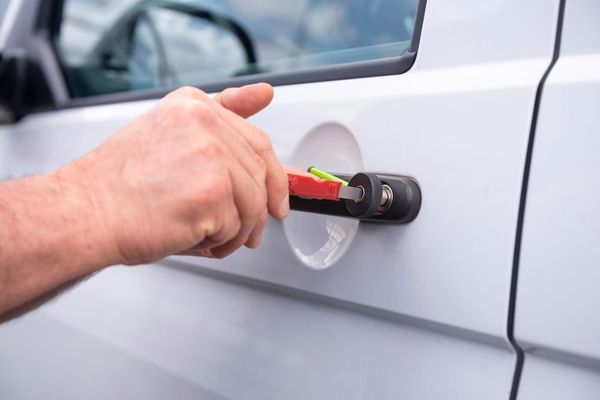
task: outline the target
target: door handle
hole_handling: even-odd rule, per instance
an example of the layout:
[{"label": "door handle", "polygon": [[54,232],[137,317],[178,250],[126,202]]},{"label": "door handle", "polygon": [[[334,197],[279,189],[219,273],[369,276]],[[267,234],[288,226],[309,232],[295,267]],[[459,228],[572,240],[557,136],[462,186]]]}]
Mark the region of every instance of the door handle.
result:
[{"label": "door handle", "polygon": [[363,192],[362,198],[357,201],[348,199],[336,201],[309,199],[290,195],[290,208],[293,210],[359,219],[365,222],[371,222],[403,224],[413,221],[419,213],[422,198],[420,187],[414,178],[405,176],[362,172],[354,175],[340,174],[333,175],[348,181],[348,186],[361,188]]}]

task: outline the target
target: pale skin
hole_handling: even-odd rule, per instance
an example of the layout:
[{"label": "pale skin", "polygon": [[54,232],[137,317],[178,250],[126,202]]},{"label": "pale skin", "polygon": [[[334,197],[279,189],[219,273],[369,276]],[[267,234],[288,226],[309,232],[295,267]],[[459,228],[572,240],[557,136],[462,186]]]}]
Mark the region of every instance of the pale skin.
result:
[{"label": "pale skin", "polygon": [[0,320],[6,320],[40,304],[74,282],[112,265],[134,265],[151,263],[173,254],[182,254],[221,258],[244,246],[255,248],[260,244],[268,213],[279,220],[288,214],[289,204],[286,173],[275,154],[267,134],[244,119],[267,107],[272,99],[274,90],[266,83],[235,89],[229,89],[212,98],[195,88],[181,88],[169,94],[152,109],[122,129],[100,146],[81,158],[53,172],[28,178],[0,182]]}]

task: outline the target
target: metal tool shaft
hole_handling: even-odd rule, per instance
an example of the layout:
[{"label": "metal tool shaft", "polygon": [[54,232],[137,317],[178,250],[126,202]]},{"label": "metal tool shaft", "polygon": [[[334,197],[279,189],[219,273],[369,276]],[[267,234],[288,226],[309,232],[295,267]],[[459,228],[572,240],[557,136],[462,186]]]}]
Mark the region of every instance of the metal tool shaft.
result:
[{"label": "metal tool shaft", "polygon": [[358,187],[341,186],[339,190],[339,198],[341,199],[345,199],[352,200],[356,202],[360,201],[363,197],[364,193],[362,188]]}]

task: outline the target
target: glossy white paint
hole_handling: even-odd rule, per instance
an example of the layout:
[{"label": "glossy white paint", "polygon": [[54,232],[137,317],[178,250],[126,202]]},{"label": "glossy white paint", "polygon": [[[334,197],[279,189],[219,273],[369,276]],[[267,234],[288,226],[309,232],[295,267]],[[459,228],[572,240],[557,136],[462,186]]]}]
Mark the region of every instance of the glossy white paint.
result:
[{"label": "glossy white paint", "polygon": [[596,400],[600,391],[600,380],[597,368],[592,365],[583,366],[580,362],[570,363],[564,363],[568,358],[564,354],[558,357],[550,358],[546,356],[537,356],[530,348],[527,353],[519,391],[518,399],[533,400],[543,399],[548,400]]},{"label": "glossy white paint", "polygon": [[[513,243],[522,167],[536,85],[548,61],[535,59],[499,65],[495,64],[439,70],[414,70],[404,75],[293,86],[278,88],[276,102],[255,121],[270,132],[281,158],[287,160],[295,144],[316,126],[327,121],[336,121],[348,127],[354,134],[362,151],[366,170],[410,175],[419,179],[424,195],[422,210],[416,221],[406,226],[384,226],[362,225],[346,263],[341,262],[330,272],[316,274],[301,267],[287,248],[275,250],[267,243],[257,251],[239,254],[223,261],[188,259],[192,263],[299,288],[444,324],[464,328],[504,340]],[[148,108],[150,102],[64,111],[30,117],[18,126],[10,136],[10,165],[13,176],[28,175],[55,168],[97,145],[118,127]],[[282,234],[280,224],[273,224],[274,235]],[[315,90],[328,93],[315,102]],[[459,94],[456,82],[463,79]],[[282,255],[274,259],[273,250]],[[52,135],[47,133],[52,121]]]},{"label": "glossy white paint", "polygon": [[[188,258],[188,262],[318,293],[452,326],[463,328],[502,340],[505,336],[509,284],[512,268],[512,254],[524,156],[536,84],[548,62],[537,60],[490,66],[476,66],[470,70],[475,88],[465,78],[459,92],[446,90],[445,82],[456,82],[465,72],[459,68],[448,70],[414,70],[402,76],[329,83],[313,85],[314,89],[298,86],[278,91],[279,98],[293,99],[292,103],[279,101],[257,121],[275,136],[282,158],[287,160],[286,149],[298,141],[315,126],[325,121],[336,121],[347,127],[357,138],[366,170],[409,175],[418,178],[423,192],[423,206],[415,222],[405,226],[362,225],[347,255],[333,268],[318,274],[300,268],[291,254],[284,252],[273,263],[273,249],[267,245],[258,251],[240,254],[223,261],[207,261]],[[310,93],[318,90],[329,94],[317,101]],[[276,115],[287,115],[284,123]],[[511,81],[516,71],[518,82]],[[322,152],[330,152],[331,148],[323,147]]]},{"label": "glossy white paint", "polygon": [[[263,286],[249,287],[170,268],[154,266],[139,270],[124,267],[105,272],[83,284],[81,288],[38,313],[15,322],[0,331],[0,391],[8,398],[40,398],[40,388],[63,399],[96,398],[122,398],[126,395],[146,399],[183,398],[290,399],[392,399],[403,393],[412,393],[423,399],[507,399],[506,368],[513,363],[513,355],[508,350],[409,326],[356,309],[336,307],[299,296],[275,292]],[[23,380],[26,376],[35,378],[35,385]],[[468,384],[477,375],[478,385]]]},{"label": "glossy white paint", "polygon": [[[559,1],[475,0],[429,0],[417,63],[404,75],[277,87],[275,104],[253,120],[271,134],[277,151],[284,161],[290,160],[297,144],[316,127],[331,121],[343,125],[356,137],[366,170],[408,175],[418,178],[423,191],[423,210],[414,222],[405,226],[361,225],[347,254],[332,268],[322,271],[307,270],[293,255],[284,238],[281,223],[270,220],[263,246],[257,251],[243,250],[223,261],[176,257],[173,261],[189,267],[183,272],[170,268],[109,271],[65,297],[57,304],[0,329],[0,356],[10,350],[10,364],[24,365],[36,355],[13,351],[15,340],[34,327],[67,324],[74,337],[92,337],[102,343],[91,353],[120,348],[127,356],[156,365],[206,390],[228,397],[323,397],[340,392],[350,398],[508,398],[516,359],[506,339],[507,315],[515,231],[524,161],[536,88],[551,58]],[[153,101],[61,111],[31,116],[10,130],[3,131],[11,176],[25,175],[55,168],[98,144],[120,126],[150,107]],[[77,364],[81,356],[67,348],[64,355]],[[333,149],[324,147],[315,157],[323,160]],[[236,281],[236,285],[225,284],[211,276]]]},{"label": "glossy white paint", "polygon": [[[523,379],[523,398],[572,399],[597,398],[600,388],[600,248],[598,244],[600,237],[600,159],[597,151],[600,146],[600,35],[597,19],[600,14],[600,3],[592,0],[582,1],[568,1],[566,5],[561,55],[547,81],[542,99],[533,157],[525,218],[523,242],[517,294],[516,337],[526,351],[525,372]],[[547,384],[539,384],[543,378]]]}]

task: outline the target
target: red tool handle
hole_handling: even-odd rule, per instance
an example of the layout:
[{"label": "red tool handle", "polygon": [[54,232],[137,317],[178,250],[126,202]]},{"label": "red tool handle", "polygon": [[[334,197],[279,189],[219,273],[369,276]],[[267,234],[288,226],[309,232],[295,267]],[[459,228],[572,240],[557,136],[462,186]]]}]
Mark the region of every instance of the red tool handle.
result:
[{"label": "red tool handle", "polygon": [[311,199],[326,200],[339,201],[339,196],[340,188],[342,184],[339,182],[323,179],[307,175],[288,173],[288,182],[290,195]]}]

